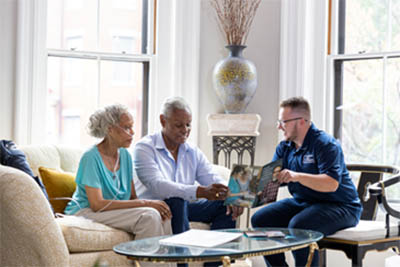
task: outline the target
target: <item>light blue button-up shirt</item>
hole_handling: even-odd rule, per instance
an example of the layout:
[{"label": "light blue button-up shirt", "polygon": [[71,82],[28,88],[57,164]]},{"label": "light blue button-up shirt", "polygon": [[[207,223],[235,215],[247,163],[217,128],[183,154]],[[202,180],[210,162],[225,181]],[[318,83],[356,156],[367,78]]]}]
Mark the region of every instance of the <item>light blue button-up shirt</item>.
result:
[{"label": "light blue button-up shirt", "polygon": [[165,145],[161,131],[150,135],[148,135],[141,139],[136,145],[133,153],[134,157],[134,166],[136,173],[135,184],[136,192],[139,198],[148,199],[157,199],[161,200],[176,197],[191,201],[196,199],[196,193],[198,184],[206,186],[215,183],[220,183],[225,184],[227,183],[212,170],[212,166],[202,152],[196,147],[187,143],[179,145],[178,157],[176,162],[172,155]]}]

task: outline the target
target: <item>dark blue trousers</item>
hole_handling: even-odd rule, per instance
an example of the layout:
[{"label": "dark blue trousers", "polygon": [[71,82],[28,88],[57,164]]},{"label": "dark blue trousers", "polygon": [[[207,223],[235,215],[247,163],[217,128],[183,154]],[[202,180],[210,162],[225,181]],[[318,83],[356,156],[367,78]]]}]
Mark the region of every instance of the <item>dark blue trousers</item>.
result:
[{"label": "dark blue trousers", "polygon": [[[305,229],[319,231],[325,235],[329,235],[341,229],[354,226],[358,223],[361,213],[361,205],[355,205],[336,203],[313,203],[298,201],[292,198],[288,198],[270,204],[259,210],[252,216],[251,221],[253,227],[283,227]],[[285,255],[283,253],[264,257],[268,266],[288,266],[285,260]],[[306,265],[309,252],[309,248],[305,248],[299,250],[293,251],[296,266],[304,266]],[[318,251],[315,251],[312,266],[318,266]]]},{"label": "dark blue trousers", "polygon": [[[235,228],[236,222],[232,220],[231,216],[226,215],[226,206],[224,206],[223,201],[209,201],[204,199],[194,202],[189,202],[179,198],[171,198],[164,200],[170,207],[172,214],[171,224],[173,233],[176,234],[189,230],[189,221],[197,222],[210,223],[211,230],[231,228]],[[220,262],[210,262],[203,265],[206,266],[217,266],[223,264]],[[177,266],[188,266],[185,264],[180,264]]]}]

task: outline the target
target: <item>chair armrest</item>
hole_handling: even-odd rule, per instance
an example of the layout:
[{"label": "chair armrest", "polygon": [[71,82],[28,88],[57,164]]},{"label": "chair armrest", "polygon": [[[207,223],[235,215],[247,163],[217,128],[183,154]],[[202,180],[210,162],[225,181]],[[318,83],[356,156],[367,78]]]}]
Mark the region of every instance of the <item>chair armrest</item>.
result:
[{"label": "chair armrest", "polygon": [[396,218],[400,219],[400,212],[390,207],[386,198],[386,194],[385,189],[390,186],[391,186],[400,182],[400,174],[397,174],[393,176],[386,180],[375,183],[368,188],[370,194],[377,197],[378,203],[381,208],[388,214]]}]

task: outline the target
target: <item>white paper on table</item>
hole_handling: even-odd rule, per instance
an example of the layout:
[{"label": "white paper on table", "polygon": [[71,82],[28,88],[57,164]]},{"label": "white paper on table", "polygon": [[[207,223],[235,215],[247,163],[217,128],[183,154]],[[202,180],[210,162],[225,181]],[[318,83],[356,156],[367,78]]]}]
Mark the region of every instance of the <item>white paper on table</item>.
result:
[{"label": "white paper on table", "polygon": [[191,230],[163,239],[159,241],[160,244],[171,245],[180,245],[193,246],[208,247],[212,247],[229,242],[242,236],[242,233],[226,232],[213,231],[205,230],[191,229]]}]

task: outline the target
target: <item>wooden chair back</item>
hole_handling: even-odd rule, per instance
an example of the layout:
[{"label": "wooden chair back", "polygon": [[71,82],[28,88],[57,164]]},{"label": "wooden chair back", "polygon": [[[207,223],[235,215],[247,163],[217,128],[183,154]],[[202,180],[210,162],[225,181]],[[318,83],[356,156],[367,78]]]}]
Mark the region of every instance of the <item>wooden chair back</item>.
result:
[{"label": "wooden chair back", "polygon": [[376,196],[371,196],[368,191],[368,187],[373,184],[382,180],[386,174],[387,175],[392,176],[390,175],[398,174],[400,171],[397,167],[389,166],[368,165],[360,164],[348,164],[347,167],[350,172],[360,172],[360,175],[358,181],[357,189],[359,197],[363,206],[363,211],[361,217],[362,220],[375,220],[377,215],[378,205]]}]

